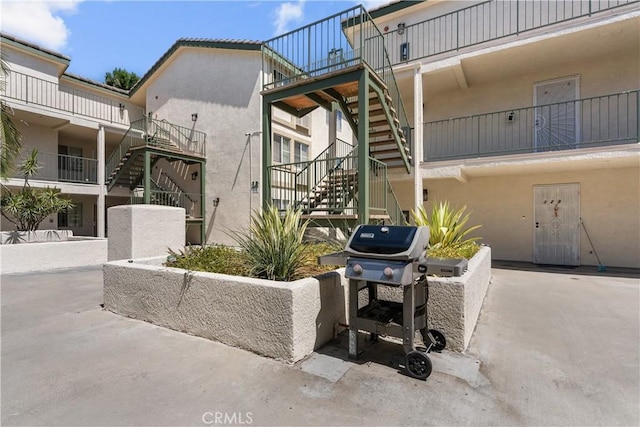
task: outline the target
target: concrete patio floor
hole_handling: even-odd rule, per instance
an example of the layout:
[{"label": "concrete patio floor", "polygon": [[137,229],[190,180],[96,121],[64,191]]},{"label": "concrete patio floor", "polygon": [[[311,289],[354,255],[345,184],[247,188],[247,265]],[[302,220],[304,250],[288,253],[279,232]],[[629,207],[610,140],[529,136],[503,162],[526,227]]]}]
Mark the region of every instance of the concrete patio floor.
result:
[{"label": "concrete patio floor", "polygon": [[569,270],[530,268],[525,271],[509,264],[497,265],[470,348],[463,354],[450,353],[432,354],[434,372],[425,383],[402,375],[391,365],[402,347],[389,342],[368,343],[358,364],[346,360],[346,342],[340,339],[292,367],[250,353],[127,318],[102,310],[102,275],[100,267],[1,276],[1,425],[296,425],[640,425],[640,373],[640,284],[636,272],[611,272],[593,274],[588,268]]}]

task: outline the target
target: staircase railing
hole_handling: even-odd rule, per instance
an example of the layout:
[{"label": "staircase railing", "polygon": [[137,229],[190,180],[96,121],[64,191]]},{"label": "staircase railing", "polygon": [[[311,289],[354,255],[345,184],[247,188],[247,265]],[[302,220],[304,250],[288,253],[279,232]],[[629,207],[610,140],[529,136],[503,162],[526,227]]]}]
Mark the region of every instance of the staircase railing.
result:
[{"label": "staircase railing", "polygon": [[206,134],[202,132],[170,123],[166,119],[160,120],[149,118],[145,118],[146,135],[152,138],[149,142],[153,144],[153,137],[165,140],[173,146],[177,148],[184,153],[189,154],[193,154],[201,156],[205,156],[205,142]]},{"label": "staircase railing", "polygon": [[[196,218],[201,218],[200,206],[202,195],[198,193],[187,193],[177,194],[173,192],[154,189],[150,189],[150,204],[154,205],[180,207],[185,209],[187,217]],[[130,198],[130,204],[144,204],[144,196],[139,193],[133,192]]]},{"label": "staircase railing", "polygon": [[392,224],[397,225],[406,225],[405,217],[400,206],[387,175],[387,165],[376,159],[369,157],[370,167],[370,180],[369,193],[370,205],[369,207],[371,216],[381,215],[389,217]]},{"label": "staircase railing", "polygon": [[[188,200],[189,198],[188,193],[168,174],[164,171],[160,171],[160,177],[164,178],[165,180],[169,182],[169,183],[172,188],[168,190],[159,185],[159,183],[156,183],[160,188],[166,191],[171,191],[175,192],[177,194],[183,194],[187,195]],[[197,201],[189,199],[194,203]]]},{"label": "staircase railing", "polygon": [[[133,122],[116,149],[111,153],[106,162],[105,167],[105,172],[107,181],[129,150],[135,147],[144,146],[148,146],[164,148],[173,147],[184,154],[201,156],[205,156],[205,133],[175,125],[165,120],[158,120],[147,117]],[[189,137],[185,131],[188,131]]]}]

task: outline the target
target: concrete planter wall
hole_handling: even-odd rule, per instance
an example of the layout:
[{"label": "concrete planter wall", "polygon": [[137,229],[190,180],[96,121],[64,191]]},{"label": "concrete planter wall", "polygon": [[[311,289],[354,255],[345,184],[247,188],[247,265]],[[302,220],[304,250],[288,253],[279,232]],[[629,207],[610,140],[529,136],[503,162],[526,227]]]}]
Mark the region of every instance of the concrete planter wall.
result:
[{"label": "concrete planter wall", "polygon": [[428,277],[429,288],[428,319],[429,328],[439,330],[444,333],[447,341],[447,349],[457,351],[464,351],[468,346],[476,324],[491,278],[491,249],[487,246],[483,246],[475,256],[469,260],[467,271],[461,277]]},{"label": "concrete planter wall", "polygon": [[[428,276],[429,296],[427,307],[428,313],[428,329],[436,329],[445,334],[447,342],[447,350],[462,352],[467,348],[474,330],[491,278],[491,249],[487,246],[483,246],[473,258],[469,260],[468,267],[462,276],[456,277],[440,277]],[[402,302],[402,292],[400,288],[379,287],[378,298]],[[366,297],[362,295],[362,303],[366,303]]]},{"label": "concrete planter wall", "polygon": [[307,278],[291,282],[281,282],[200,272],[193,272],[161,266],[162,258],[144,260],[109,262],[103,266],[105,308],[119,314],[147,321],[161,326],[217,341],[290,363],[298,361],[335,336],[339,323],[345,323],[344,275],[337,272],[328,273],[317,278]]},{"label": "concrete planter wall", "polygon": [[0,238],[1,244],[15,244],[39,242],[67,241],[73,237],[73,232],[70,230],[37,230],[35,231],[4,231],[0,232]]},{"label": "concrete planter wall", "polygon": [[41,242],[0,245],[1,274],[5,274],[40,271],[64,268],[81,267],[102,264],[107,261],[107,239],[84,237],[69,237],[68,241]]}]

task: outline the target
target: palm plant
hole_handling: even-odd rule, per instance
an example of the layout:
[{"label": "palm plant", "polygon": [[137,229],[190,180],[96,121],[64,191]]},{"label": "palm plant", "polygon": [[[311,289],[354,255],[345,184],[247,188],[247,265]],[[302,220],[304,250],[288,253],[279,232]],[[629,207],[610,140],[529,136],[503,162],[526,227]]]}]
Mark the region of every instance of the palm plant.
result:
[{"label": "palm plant", "polygon": [[[13,173],[15,166],[15,162],[21,151],[21,136],[13,120],[13,110],[2,100],[0,100],[0,178],[5,178],[9,176]],[[0,50],[0,93],[4,93],[6,86],[6,79],[9,73],[9,67],[5,59],[5,52]]]},{"label": "palm plant", "polygon": [[14,193],[3,186],[0,200],[0,212],[6,219],[16,225],[18,231],[36,231],[43,220],[50,215],[70,209],[74,206],[70,200],[60,197],[60,190],[55,188],[35,189],[29,185],[29,178],[37,174],[39,168],[37,159],[38,151],[34,148],[20,167],[21,172],[24,178],[24,184],[21,191]]},{"label": "palm plant", "polygon": [[444,251],[448,253],[467,247],[471,245],[476,247],[476,241],[480,240],[480,237],[467,238],[468,234],[481,227],[480,225],[473,226],[465,229],[465,227],[470,218],[470,214],[465,214],[466,206],[456,210],[451,207],[449,201],[434,203],[430,217],[428,216],[425,207],[421,206],[415,211],[411,210],[411,215],[416,225],[421,226],[429,226],[430,232],[430,248],[428,252],[431,255]]},{"label": "palm plant", "polygon": [[289,207],[282,216],[276,206],[269,206],[260,211],[254,211],[250,221],[249,231],[238,231],[230,233],[245,253],[251,276],[273,280],[279,280],[288,281],[294,278],[296,271],[304,265],[306,261],[305,248],[303,244],[303,238],[309,221],[301,221],[301,210]]}]

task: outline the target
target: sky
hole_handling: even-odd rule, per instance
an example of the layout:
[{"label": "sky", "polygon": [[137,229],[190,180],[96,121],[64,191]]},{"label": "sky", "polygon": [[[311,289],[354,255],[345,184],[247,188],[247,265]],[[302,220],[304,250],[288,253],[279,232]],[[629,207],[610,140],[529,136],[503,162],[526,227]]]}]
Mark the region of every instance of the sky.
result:
[{"label": "sky", "polygon": [[385,4],[390,0],[310,0],[278,1],[250,0],[220,1],[205,0],[195,1],[175,0],[171,1],[77,0],[0,0],[0,31],[71,57],[68,72],[103,83],[105,73],[119,67],[143,76],[178,38],[234,39],[263,41],[352,7],[361,3],[369,10]]}]

